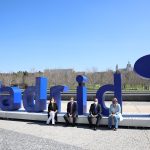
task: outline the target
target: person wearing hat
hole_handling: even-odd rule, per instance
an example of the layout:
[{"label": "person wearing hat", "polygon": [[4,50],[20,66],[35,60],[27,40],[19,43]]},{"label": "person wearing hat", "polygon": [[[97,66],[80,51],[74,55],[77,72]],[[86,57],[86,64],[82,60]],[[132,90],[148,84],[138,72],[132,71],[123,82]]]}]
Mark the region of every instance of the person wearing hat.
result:
[{"label": "person wearing hat", "polygon": [[118,128],[119,120],[122,121],[123,119],[121,112],[121,107],[119,103],[118,105],[118,101],[117,98],[113,98],[112,103],[110,106],[109,110],[108,125],[109,129],[113,128],[112,127],[112,121],[114,121],[114,130],[115,132]]}]

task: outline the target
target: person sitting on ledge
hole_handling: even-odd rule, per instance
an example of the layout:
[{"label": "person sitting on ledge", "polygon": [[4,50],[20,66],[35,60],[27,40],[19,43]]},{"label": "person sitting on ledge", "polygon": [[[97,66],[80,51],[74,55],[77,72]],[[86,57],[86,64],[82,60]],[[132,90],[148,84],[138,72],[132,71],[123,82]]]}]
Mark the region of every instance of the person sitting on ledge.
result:
[{"label": "person sitting on ledge", "polygon": [[[100,121],[102,118],[101,111],[102,113],[101,106],[102,105],[98,104],[98,99],[96,98],[95,97],[94,102],[95,103],[91,104],[88,117],[89,125],[90,128],[93,128],[93,126],[95,131],[96,130],[98,126]],[[96,120],[96,124],[94,125],[93,124],[93,120],[94,118],[98,119]]]},{"label": "person sitting on ledge", "polygon": [[121,112],[121,107],[119,103],[118,105],[118,101],[117,98],[113,98],[112,103],[110,106],[109,110],[108,125],[109,129],[113,128],[112,127],[112,121],[114,121],[114,130],[115,132],[118,128],[119,120],[122,121],[123,119]]},{"label": "person sitting on ledge", "polygon": [[48,119],[46,123],[47,125],[50,124],[51,119],[52,121],[52,125],[55,125],[55,120],[57,123],[57,115],[58,107],[53,97],[50,101],[49,105],[48,106]]},{"label": "person sitting on ledge", "polygon": [[73,123],[72,126],[75,126],[76,120],[78,116],[77,113],[77,103],[75,102],[73,97],[72,96],[69,103],[68,101],[67,108],[67,112],[64,116],[64,117],[66,124],[65,126],[67,126],[72,122],[69,120],[73,119]]}]

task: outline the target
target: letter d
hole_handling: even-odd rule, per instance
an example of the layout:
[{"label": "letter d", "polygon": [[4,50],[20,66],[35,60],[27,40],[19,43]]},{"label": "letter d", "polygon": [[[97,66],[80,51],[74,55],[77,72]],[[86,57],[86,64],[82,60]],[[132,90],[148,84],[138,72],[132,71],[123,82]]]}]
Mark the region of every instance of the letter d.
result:
[{"label": "letter d", "polygon": [[37,77],[36,80],[36,86],[31,86],[27,88],[24,92],[23,97],[23,103],[24,107],[27,112],[41,112],[45,110],[46,108],[47,92],[47,78],[41,77]]},{"label": "letter d", "polygon": [[102,109],[102,114],[105,116],[109,116],[109,109],[110,108],[106,107],[104,100],[104,96],[105,92],[110,91],[114,91],[114,98],[115,96],[118,100],[118,102],[120,105],[122,109],[122,90],[121,86],[122,88],[121,84],[122,86],[121,81],[121,74],[119,73],[114,73],[114,85],[110,84],[105,85],[99,88],[99,89],[96,94],[97,99],[98,98],[100,105],[101,103]]}]

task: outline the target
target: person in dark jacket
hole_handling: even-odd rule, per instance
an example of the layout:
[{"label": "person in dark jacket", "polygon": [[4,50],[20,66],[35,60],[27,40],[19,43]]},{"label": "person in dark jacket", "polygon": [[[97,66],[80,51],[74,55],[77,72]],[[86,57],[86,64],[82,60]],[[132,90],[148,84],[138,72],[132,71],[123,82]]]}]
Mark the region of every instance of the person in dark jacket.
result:
[{"label": "person in dark jacket", "polygon": [[66,126],[67,126],[72,122],[69,120],[73,119],[73,123],[72,126],[75,126],[76,120],[78,116],[77,113],[77,103],[75,102],[73,97],[72,96],[69,103],[68,101],[67,108],[67,112],[64,116],[64,118],[66,122]]},{"label": "person in dark jacket", "polygon": [[53,97],[50,101],[50,102],[48,106],[48,119],[46,123],[49,124],[50,124],[51,119],[52,120],[52,124],[55,125],[55,120],[57,123],[57,115],[58,107]]},{"label": "person in dark jacket", "polygon": [[[101,106],[102,105],[98,104],[98,99],[96,98],[95,97],[94,102],[95,103],[91,104],[88,117],[89,124],[90,128],[93,128],[93,126],[95,131],[96,130],[98,126],[100,121],[102,118],[101,111],[102,113]],[[93,120],[94,118],[98,119],[96,120],[96,124],[95,125],[93,124]]]}]

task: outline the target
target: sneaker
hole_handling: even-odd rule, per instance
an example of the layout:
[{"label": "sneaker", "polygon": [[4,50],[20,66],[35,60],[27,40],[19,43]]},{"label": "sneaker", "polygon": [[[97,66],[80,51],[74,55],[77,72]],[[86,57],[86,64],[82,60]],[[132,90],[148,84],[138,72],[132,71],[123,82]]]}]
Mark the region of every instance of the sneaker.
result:
[{"label": "sneaker", "polygon": [[114,127],[114,131],[117,131],[116,127],[115,129]]},{"label": "sneaker", "polygon": [[94,127],[94,131],[98,130],[96,129],[98,128]]},{"label": "sneaker", "polygon": [[65,124],[64,127],[68,127],[69,125],[70,124]]}]

